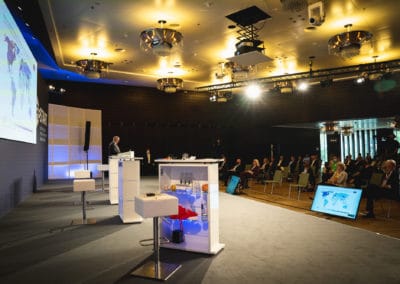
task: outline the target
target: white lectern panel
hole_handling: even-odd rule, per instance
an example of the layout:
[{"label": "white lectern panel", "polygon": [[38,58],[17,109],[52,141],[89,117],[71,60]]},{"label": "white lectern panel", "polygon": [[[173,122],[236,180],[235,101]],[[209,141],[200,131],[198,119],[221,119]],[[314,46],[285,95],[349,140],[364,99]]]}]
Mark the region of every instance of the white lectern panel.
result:
[{"label": "white lectern panel", "polygon": [[123,160],[119,163],[119,167],[118,174],[119,172],[118,186],[119,208],[119,215],[123,223],[131,223],[140,222],[143,220],[141,216],[136,213],[135,208],[135,197],[139,195],[140,191],[140,163],[138,160],[130,159],[128,160]]}]

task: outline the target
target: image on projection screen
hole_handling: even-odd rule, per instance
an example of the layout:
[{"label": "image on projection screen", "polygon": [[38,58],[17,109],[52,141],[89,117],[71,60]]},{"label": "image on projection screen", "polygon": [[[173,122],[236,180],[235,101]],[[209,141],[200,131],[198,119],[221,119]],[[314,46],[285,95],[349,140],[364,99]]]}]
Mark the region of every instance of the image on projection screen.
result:
[{"label": "image on projection screen", "polygon": [[18,27],[3,0],[0,0],[0,93],[0,138],[25,142],[36,144],[36,134],[37,116],[36,112],[37,98],[37,64],[35,59]]}]

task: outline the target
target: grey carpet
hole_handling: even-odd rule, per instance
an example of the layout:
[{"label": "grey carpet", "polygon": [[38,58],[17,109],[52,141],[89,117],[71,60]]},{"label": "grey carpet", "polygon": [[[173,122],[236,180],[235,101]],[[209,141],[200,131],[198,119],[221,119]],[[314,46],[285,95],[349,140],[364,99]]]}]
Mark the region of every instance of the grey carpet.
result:
[{"label": "grey carpet", "polygon": [[[165,249],[161,249],[161,258],[165,261],[181,263],[182,267],[166,283],[400,283],[400,240],[359,229],[324,219],[296,212],[236,196],[220,193],[220,241],[225,244],[225,249],[215,256]],[[60,187],[56,190],[47,189],[35,194],[7,215],[0,219],[0,283],[158,283],[160,282],[129,276],[130,271],[152,255],[151,247],[141,247],[137,241],[152,236],[152,219],[147,219],[140,224],[122,224],[117,216],[117,206],[106,204],[107,193],[99,192],[89,193],[88,198],[91,202],[88,218],[95,217],[98,221],[96,225],[78,226],[70,226],[70,221],[80,217],[79,194],[70,192],[68,186]],[[145,178],[141,181],[143,193],[157,190],[157,179]]]}]

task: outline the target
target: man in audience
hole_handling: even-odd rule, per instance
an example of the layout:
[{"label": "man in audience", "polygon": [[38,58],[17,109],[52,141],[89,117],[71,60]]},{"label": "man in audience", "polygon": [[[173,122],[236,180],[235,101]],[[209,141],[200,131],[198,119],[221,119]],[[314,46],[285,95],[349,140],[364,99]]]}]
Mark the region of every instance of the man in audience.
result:
[{"label": "man in audience", "polygon": [[225,185],[227,185],[229,180],[232,175],[238,176],[239,177],[241,172],[244,171],[244,165],[242,163],[240,158],[237,158],[235,163],[227,172],[227,176],[225,181]]},{"label": "man in audience", "polygon": [[316,183],[319,182],[320,178],[320,175],[321,163],[319,159],[317,154],[312,154],[310,157],[310,168],[312,172],[312,175],[310,175],[310,186],[311,188],[315,188]]},{"label": "man in audience", "polygon": [[396,162],[391,159],[384,161],[383,168],[384,173],[380,186],[371,184],[367,187],[366,191],[366,195],[367,201],[366,208],[367,212],[364,215],[364,217],[369,218],[375,218],[374,211],[374,200],[382,197],[387,198],[397,198],[399,193],[399,176],[396,170]]}]

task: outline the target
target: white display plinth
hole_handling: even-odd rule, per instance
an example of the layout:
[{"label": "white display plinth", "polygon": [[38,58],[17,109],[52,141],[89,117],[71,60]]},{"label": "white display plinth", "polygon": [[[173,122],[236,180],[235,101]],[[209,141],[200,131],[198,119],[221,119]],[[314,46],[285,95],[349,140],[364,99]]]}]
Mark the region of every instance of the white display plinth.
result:
[{"label": "white display plinth", "polygon": [[135,208],[135,197],[139,196],[140,190],[140,161],[137,159],[124,159],[119,162],[118,177],[118,200],[119,208],[118,212],[121,219],[123,223],[133,223],[142,222],[142,217],[136,213]]},{"label": "white display plinth", "polygon": [[133,160],[134,158],[138,160],[142,159],[144,158],[136,158],[134,157],[134,153],[133,151],[129,151],[127,152],[123,152],[113,156],[109,156],[109,168],[108,166],[109,174],[109,198],[110,204],[118,204],[119,200],[118,193],[119,183],[118,185],[119,175],[119,165],[121,161],[126,160]]},{"label": "white display plinth", "polygon": [[[168,238],[171,242],[160,245],[169,248],[191,251],[210,254],[216,254],[225,246],[219,242],[219,195],[218,162],[221,160],[213,159],[201,159],[197,160],[156,160],[159,164],[159,185],[162,193],[171,194],[179,199],[180,214],[162,218],[160,232],[161,230],[161,238]],[[173,239],[173,235],[181,235],[182,239]]]}]

